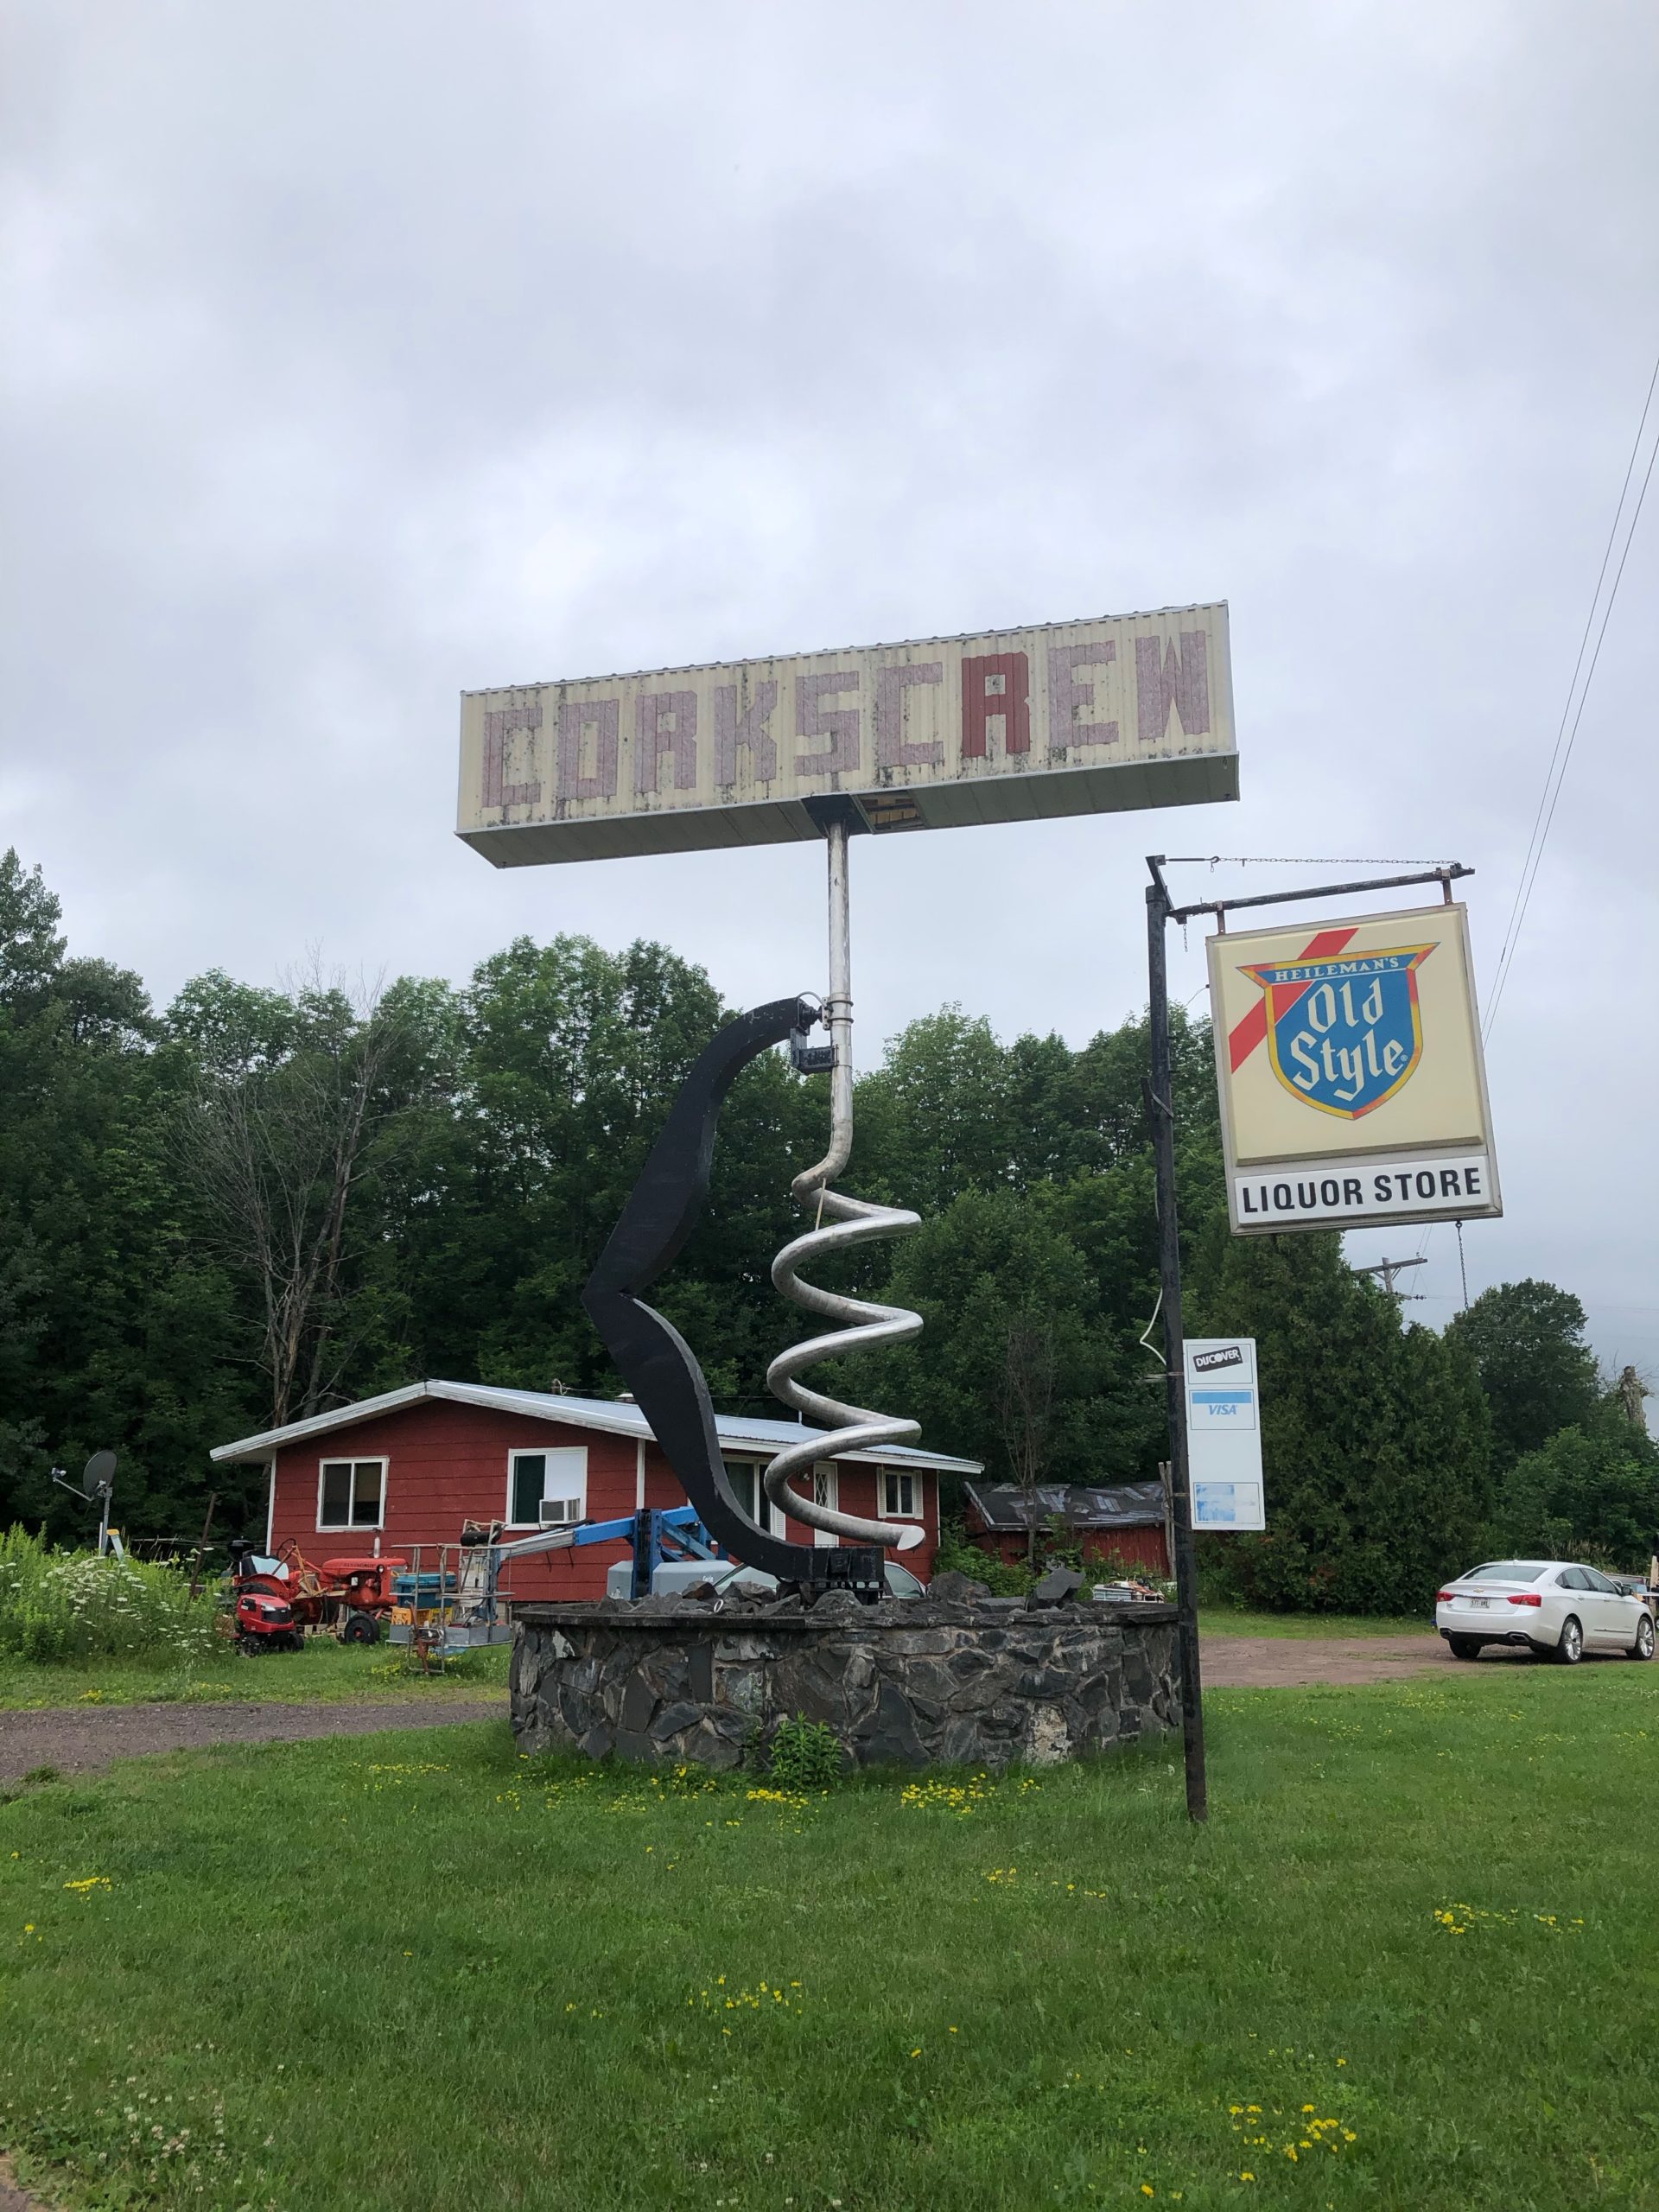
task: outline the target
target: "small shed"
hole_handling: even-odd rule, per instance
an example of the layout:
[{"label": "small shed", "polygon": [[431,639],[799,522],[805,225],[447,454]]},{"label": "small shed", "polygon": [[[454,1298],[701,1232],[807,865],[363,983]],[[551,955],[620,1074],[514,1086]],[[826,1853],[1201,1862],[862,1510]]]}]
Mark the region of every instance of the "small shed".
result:
[{"label": "small shed", "polygon": [[[502,1522],[509,1539],[556,1523],[623,1516],[647,1505],[670,1507],[688,1502],[640,1409],[632,1403],[430,1379],[219,1446],[210,1454],[215,1464],[265,1464],[268,1471],[267,1552],[291,1539],[308,1558],[345,1552],[390,1554],[458,1541],[463,1521]],[[817,1463],[812,1477],[817,1501],[868,1517],[921,1525],[925,1541],[903,1560],[926,1580],[938,1541],[938,1476],[977,1476],[979,1464],[909,1447],[892,1446]],[[802,1543],[833,1541],[769,1506],[760,1484],[771,1457],[809,1432],[788,1421],[718,1414],[715,1421],[723,1459],[741,1501],[774,1533]],[[621,1541],[539,1555],[512,1565],[512,1592],[517,1599],[595,1599],[603,1595],[607,1567],[628,1552]]]},{"label": "small shed", "polygon": [[966,1532],[971,1542],[1011,1563],[1026,1560],[1030,1532],[1061,1527],[1067,1540],[1080,1542],[1085,1564],[1146,1567],[1163,1578],[1172,1573],[1166,1487],[1161,1480],[1152,1479],[1106,1487],[1042,1484],[1027,1491],[1016,1485],[969,1481],[963,1485]]}]

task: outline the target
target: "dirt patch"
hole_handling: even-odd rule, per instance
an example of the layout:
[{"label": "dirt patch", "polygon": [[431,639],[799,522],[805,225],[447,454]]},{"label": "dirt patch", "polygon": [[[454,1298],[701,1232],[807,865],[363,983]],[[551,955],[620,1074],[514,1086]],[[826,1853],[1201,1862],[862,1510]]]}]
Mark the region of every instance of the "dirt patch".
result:
[{"label": "dirt patch", "polygon": [[36,2199],[29,2196],[17,2185],[15,2173],[8,2159],[0,2153],[0,2212],[47,2212],[47,2209]]},{"label": "dirt patch", "polygon": [[1422,1673],[1475,1666],[1529,1666],[1541,1663],[1532,1654],[1516,1649],[1487,1649],[1475,1662],[1457,1662],[1438,1634],[1426,1632],[1380,1637],[1285,1638],[1206,1636],[1201,1640],[1202,1673],[1205,1688],[1332,1685],[1362,1685],[1406,1678]]},{"label": "dirt patch", "polygon": [[[19,1779],[45,1767],[64,1775],[94,1771],[117,1759],[206,1745],[314,1739],[507,1717],[506,1701],[499,1696],[487,1700],[447,1701],[440,1707],[424,1700],[391,1701],[369,1706],[298,1706],[264,1703],[230,1703],[208,1706],[125,1707],[92,1711],[50,1710],[0,1713],[0,1781]],[[0,2212],[9,2211],[0,2194]]]}]

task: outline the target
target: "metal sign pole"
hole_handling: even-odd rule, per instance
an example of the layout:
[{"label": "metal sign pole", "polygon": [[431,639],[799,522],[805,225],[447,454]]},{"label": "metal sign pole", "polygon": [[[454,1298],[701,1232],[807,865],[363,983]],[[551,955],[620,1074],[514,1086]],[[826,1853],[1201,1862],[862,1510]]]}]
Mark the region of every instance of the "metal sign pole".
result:
[{"label": "metal sign pole", "polygon": [[1196,1558],[1192,1522],[1179,1233],[1175,1178],[1172,1058],[1166,970],[1166,925],[1171,906],[1158,857],[1148,857],[1154,880],[1146,892],[1147,907],[1151,1071],[1147,1090],[1154,1137],[1170,1463],[1169,1503],[1173,1540],[1186,1806],[1193,1821],[1208,1818],[1197,1601]]}]

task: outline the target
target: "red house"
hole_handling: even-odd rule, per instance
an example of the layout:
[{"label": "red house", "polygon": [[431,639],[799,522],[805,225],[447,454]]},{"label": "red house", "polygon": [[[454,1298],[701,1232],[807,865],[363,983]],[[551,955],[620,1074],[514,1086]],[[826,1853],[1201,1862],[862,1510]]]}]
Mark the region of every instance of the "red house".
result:
[{"label": "red house", "polygon": [[[688,1501],[634,1403],[429,1380],[214,1449],[213,1463],[268,1465],[267,1553],[290,1539],[313,1560],[350,1551],[408,1554],[411,1547],[457,1543],[463,1521],[504,1522],[507,1536],[530,1534],[553,1522],[605,1519]],[[939,1533],[938,1475],[976,1476],[978,1464],[904,1446],[819,1462],[813,1473],[817,1501],[869,1517],[922,1525],[925,1540],[902,1560],[924,1580],[930,1577]],[[771,1531],[803,1543],[833,1541],[768,1505],[760,1478],[773,1453],[804,1433],[791,1422],[721,1415],[715,1420],[723,1458],[740,1501],[763,1508]],[[539,1555],[512,1564],[512,1593],[516,1599],[593,1599],[603,1595],[607,1569],[629,1550],[621,1541]]]}]

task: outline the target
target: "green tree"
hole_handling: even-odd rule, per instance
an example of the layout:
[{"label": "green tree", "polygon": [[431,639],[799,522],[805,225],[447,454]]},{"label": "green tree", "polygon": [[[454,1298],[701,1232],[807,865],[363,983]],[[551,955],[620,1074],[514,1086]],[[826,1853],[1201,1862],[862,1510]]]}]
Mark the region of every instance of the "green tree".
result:
[{"label": "green tree", "polygon": [[93,1448],[118,1450],[117,1511],[129,1529],[186,1534],[204,1498],[205,1449],[245,1423],[245,1385],[226,1319],[232,1300],[191,1235],[188,1195],[172,1175],[165,1139],[177,1065],[164,1049],[140,979],[104,961],[67,957],[57,900],[10,853],[0,859],[0,1096],[6,1103],[0,1150],[0,1522],[28,1516],[65,1535],[86,1536],[85,1515],[48,1480],[54,1459],[77,1469]]},{"label": "green tree", "polygon": [[340,985],[315,976],[281,1001],[213,977],[194,985],[173,1016],[174,1031],[195,1046],[195,1080],[175,1115],[178,1176],[196,1192],[201,1232],[236,1282],[257,1331],[257,1363],[267,1383],[269,1426],[308,1417],[347,1394],[350,1380],[361,1376],[383,1328],[383,1284],[370,1262],[384,1216],[378,1184],[401,1139],[403,1112],[429,1074],[429,995],[411,985],[355,1003]]},{"label": "green tree", "polygon": [[1123,1390],[1128,1354],[1098,1327],[1096,1299],[1088,1265],[1046,1202],[1005,1191],[966,1192],[901,1243],[880,1297],[922,1314],[924,1332],[910,1343],[842,1363],[838,1389],[851,1401],[918,1419],[933,1446],[981,1461],[994,1481],[1092,1483],[1144,1471],[1134,1395]]},{"label": "green tree", "polygon": [[1229,1535],[1200,1544],[1205,1576],[1230,1595],[1278,1609],[1401,1613],[1430,1601],[1438,1580],[1471,1556],[1492,1507],[1488,1417],[1474,1364],[1462,1347],[1420,1326],[1402,1330],[1395,1301],[1347,1269],[1338,1236],[1310,1234],[1243,1240],[1227,1236],[1221,1223],[1194,1293],[1190,1325],[1195,1334],[1242,1333],[1256,1338],[1268,1525],[1264,1535]]},{"label": "green tree", "polygon": [[1603,1406],[1586,1427],[1571,1426],[1558,1432],[1538,1449],[1522,1455],[1503,1478],[1496,1520],[1497,1548],[1523,1555],[1586,1558],[1617,1571],[1644,1571],[1659,1545],[1659,1449],[1611,1406]]},{"label": "green tree", "polygon": [[1560,1429],[1589,1421],[1599,1399],[1595,1357],[1583,1340],[1587,1319],[1579,1298],[1551,1283],[1529,1279],[1497,1287],[1480,1294],[1446,1329],[1447,1339],[1467,1351],[1475,1363],[1491,1408],[1496,1464],[1505,1469],[1524,1454],[1537,1450]]}]

